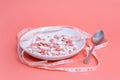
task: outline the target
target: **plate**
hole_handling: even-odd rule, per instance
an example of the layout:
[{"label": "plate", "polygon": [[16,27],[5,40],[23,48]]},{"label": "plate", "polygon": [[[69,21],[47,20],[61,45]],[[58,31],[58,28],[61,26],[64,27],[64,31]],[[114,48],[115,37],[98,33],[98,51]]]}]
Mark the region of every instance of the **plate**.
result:
[{"label": "plate", "polygon": [[[71,27],[59,26],[49,26],[45,27],[42,27],[33,29],[24,34],[20,39],[19,43],[21,48],[24,49],[25,52],[33,57],[40,59],[49,60],[59,60],[69,58],[77,54],[84,48],[86,41],[87,40],[79,38],[81,37],[80,33],[81,34],[78,30]],[[57,56],[48,56],[42,55],[39,53],[35,53],[28,50],[27,47],[29,47],[31,45],[33,37],[34,37],[38,34],[45,34],[50,36],[55,35],[61,35],[74,36],[78,36],[74,38],[73,37],[70,39],[74,41],[74,45],[77,46],[77,49],[70,54]]]}]

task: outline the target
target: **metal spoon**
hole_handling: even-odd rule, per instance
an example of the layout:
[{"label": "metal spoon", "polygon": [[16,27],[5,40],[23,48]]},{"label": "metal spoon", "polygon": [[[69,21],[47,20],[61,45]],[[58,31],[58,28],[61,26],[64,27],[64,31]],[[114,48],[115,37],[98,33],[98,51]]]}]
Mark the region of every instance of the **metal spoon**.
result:
[{"label": "metal spoon", "polygon": [[92,41],[94,45],[93,46],[88,55],[84,60],[84,62],[86,65],[89,61],[92,55],[92,53],[96,45],[97,45],[101,42],[103,41],[104,37],[104,32],[102,30],[98,30],[94,35],[92,38]]}]

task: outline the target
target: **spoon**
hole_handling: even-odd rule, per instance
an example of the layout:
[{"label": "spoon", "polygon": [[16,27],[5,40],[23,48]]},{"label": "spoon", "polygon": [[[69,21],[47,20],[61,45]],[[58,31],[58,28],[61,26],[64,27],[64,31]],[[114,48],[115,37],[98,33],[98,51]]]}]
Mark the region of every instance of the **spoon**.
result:
[{"label": "spoon", "polygon": [[88,63],[92,55],[92,53],[96,45],[97,45],[101,42],[103,41],[104,37],[104,32],[101,30],[99,30],[93,35],[92,40],[93,46],[88,55],[84,60],[83,62],[86,64]]}]

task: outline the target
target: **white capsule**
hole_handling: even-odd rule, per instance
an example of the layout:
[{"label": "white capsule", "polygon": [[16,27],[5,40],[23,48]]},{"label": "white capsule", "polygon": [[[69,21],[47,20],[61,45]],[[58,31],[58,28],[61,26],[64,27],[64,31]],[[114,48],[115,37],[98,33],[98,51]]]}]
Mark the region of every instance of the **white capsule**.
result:
[{"label": "white capsule", "polygon": [[69,46],[66,46],[66,50],[69,50],[70,49]]},{"label": "white capsule", "polygon": [[32,53],[32,49],[31,48],[27,48],[26,50],[31,53]]},{"label": "white capsule", "polygon": [[45,40],[46,44],[50,44],[51,42],[47,39]]},{"label": "white capsule", "polygon": [[65,47],[65,45],[59,45],[61,49],[64,49]]},{"label": "white capsule", "polygon": [[77,43],[74,41],[71,42],[75,45]]},{"label": "white capsule", "polygon": [[36,36],[42,39],[45,37],[42,35],[38,35]]},{"label": "white capsule", "polygon": [[53,42],[58,43],[58,40],[56,39],[53,40],[55,41]]},{"label": "white capsule", "polygon": [[41,42],[42,41],[37,41],[35,42],[39,44]]},{"label": "white capsule", "polygon": [[55,48],[51,48],[51,51],[55,51]]},{"label": "white capsule", "polygon": [[58,40],[58,41],[62,41],[63,37],[60,37]]},{"label": "white capsule", "polygon": [[63,42],[61,41],[56,42],[59,44],[63,44]]},{"label": "white capsule", "polygon": [[41,40],[40,43],[45,44],[46,42],[47,41]]},{"label": "white capsule", "polygon": [[[35,51],[32,53],[37,54],[39,53]],[[41,55],[41,54],[40,53],[40,55]]]},{"label": "white capsule", "polygon": [[37,48],[37,46],[32,46],[32,48]]},{"label": "white capsule", "polygon": [[60,51],[61,56],[62,55],[65,55],[66,53],[62,51]]},{"label": "white capsule", "polygon": [[49,50],[50,48],[49,47],[41,46],[38,47],[42,49]]},{"label": "white capsule", "polygon": [[40,50],[36,48],[32,48],[32,52],[39,52]]},{"label": "white capsule", "polygon": [[59,54],[59,52],[57,51],[51,51],[52,54]]},{"label": "white capsule", "polygon": [[40,34],[38,34],[37,37],[40,38]]},{"label": "white capsule", "polygon": [[48,56],[52,56],[51,52],[48,52]]},{"label": "white capsule", "polygon": [[69,51],[67,49],[65,52],[64,50],[65,54],[69,54]]},{"label": "white capsule", "polygon": [[69,39],[69,36],[68,35],[64,35],[64,38]]},{"label": "white capsule", "polygon": [[32,42],[33,44],[36,43],[36,37],[37,36],[33,37]]},{"label": "white capsule", "polygon": [[79,47],[76,45],[73,46],[77,49]]}]

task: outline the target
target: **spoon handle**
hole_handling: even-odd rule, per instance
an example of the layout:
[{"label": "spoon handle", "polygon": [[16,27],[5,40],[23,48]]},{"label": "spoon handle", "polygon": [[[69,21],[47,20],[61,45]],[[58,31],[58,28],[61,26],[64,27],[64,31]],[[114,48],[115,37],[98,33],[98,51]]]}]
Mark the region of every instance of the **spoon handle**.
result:
[{"label": "spoon handle", "polygon": [[92,53],[95,47],[95,46],[94,44],[88,55],[84,60],[83,62],[86,64],[88,64],[89,61],[92,55]]}]

